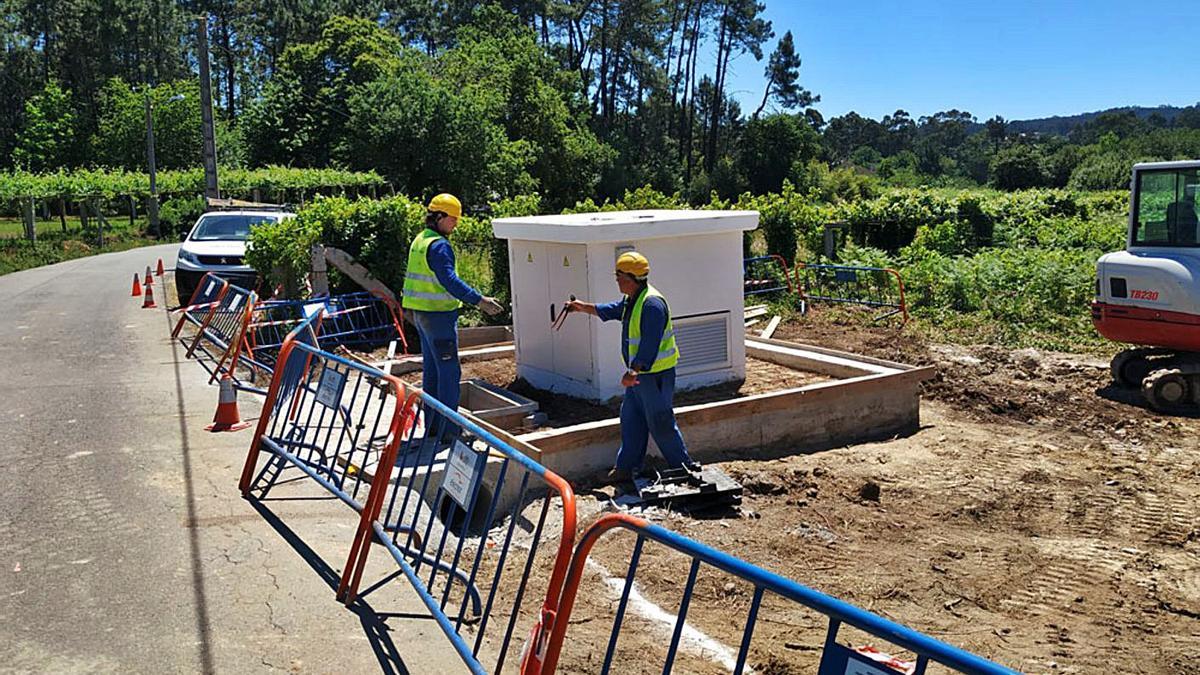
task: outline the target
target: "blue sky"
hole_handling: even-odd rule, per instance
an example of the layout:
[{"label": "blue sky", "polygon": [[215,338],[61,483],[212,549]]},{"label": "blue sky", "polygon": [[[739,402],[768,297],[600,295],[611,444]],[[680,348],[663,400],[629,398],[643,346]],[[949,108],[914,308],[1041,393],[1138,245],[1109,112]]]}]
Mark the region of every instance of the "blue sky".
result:
[{"label": "blue sky", "polygon": [[[746,54],[733,62],[728,88],[748,114],[757,108],[763,93],[766,57],[782,34],[791,29],[802,61],[801,83],[822,98],[816,106],[827,118],[853,111],[876,119],[901,107],[915,117],[953,108],[969,111],[982,121],[999,113],[1009,120],[1072,114],[1126,105],[1191,105],[1200,101],[1200,0],[1175,0],[1159,3],[1100,0],[1056,0],[1003,2],[910,0],[906,3],[863,0],[808,1],[762,0],[776,35],[767,45],[761,63]],[[705,73],[713,69],[711,62],[700,66]]]}]

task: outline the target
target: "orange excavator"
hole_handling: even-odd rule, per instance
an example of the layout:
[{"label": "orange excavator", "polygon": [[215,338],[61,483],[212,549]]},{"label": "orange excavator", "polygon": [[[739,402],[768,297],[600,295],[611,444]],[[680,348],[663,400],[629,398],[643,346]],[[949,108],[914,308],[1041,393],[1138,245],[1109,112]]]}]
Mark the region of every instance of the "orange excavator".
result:
[{"label": "orange excavator", "polygon": [[1126,250],[1103,255],[1097,262],[1096,296],[1092,306],[1092,321],[1101,336],[1137,346],[1118,353],[1111,362],[1112,378],[1123,386],[1140,388],[1148,403],[1158,411],[1175,412],[1200,409],[1200,215],[1197,211],[1197,195],[1200,191],[1200,160],[1171,162],[1139,163],[1133,167],[1129,224]]}]

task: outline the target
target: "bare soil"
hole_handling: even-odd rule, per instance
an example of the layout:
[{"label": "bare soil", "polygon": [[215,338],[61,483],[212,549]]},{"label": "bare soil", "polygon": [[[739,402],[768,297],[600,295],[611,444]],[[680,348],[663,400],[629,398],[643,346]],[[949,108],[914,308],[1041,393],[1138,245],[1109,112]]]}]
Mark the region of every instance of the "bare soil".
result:
[{"label": "bare soil", "polygon": [[[1136,393],[1113,386],[1104,359],[1073,354],[931,344],[898,329],[832,325],[806,320],[781,325],[775,337],[937,368],[939,376],[924,389],[921,430],[909,437],[763,462],[740,460],[720,464],[747,489],[741,510],[698,517],[651,511],[643,516],[801,583],[1021,671],[1041,673],[1200,673],[1200,422],[1194,417],[1166,417],[1147,409]],[[595,566],[584,576],[562,661],[561,672],[596,672],[602,662],[621,585],[603,577],[625,577],[634,537],[619,531],[604,535],[592,553]],[[766,596],[748,659],[756,673],[815,673],[827,624],[822,615],[770,595]],[[701,569],[687,618],[691,625],[736,654],[754,589],[707,566]],[[628,612],[618,646],[615,673],[660,672],[672,628],[633,606]],[[637,579],[640,593],[670,614],[676,614],[688,573],[688,560],[649,541],[643,551]],[[674,672],[729,672],[716,650],[685,640]],[[579,495],[583,528],[611,507],[608,490]],[[852,645],[870,644],[901,657],[904,650],[845,628],[841,640]]]}]

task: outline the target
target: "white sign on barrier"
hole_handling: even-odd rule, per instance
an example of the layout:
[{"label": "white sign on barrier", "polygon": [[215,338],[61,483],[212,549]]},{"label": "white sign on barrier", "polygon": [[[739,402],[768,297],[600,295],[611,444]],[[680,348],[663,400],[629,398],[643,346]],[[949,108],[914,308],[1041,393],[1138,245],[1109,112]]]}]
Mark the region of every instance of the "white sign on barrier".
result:
[{"label": "white sign on barrier", "polygon": [[895,671],[874,666],[869,664],[861,663],[848,662],[845,671],[845,675],[889,675]]},{"label": "white sign on barrier", "polygon": [[346,374],[326,367],[322,372],[320,381],[316,395],[316,401],[329,408],[336,408],[341,400],[342,393],[346,380]]},{"label": "white sign on barrier", "polygon": [[229,311],[236,310],[240,305],[243,298],[243,295],[235,295],[230,302],[228,307]]},{"label": "white sign on barrier", "polygon": [[315,303],[309,303],[302,306],[302,309],[306,318],[310,318],[316,314],[318,310],[322,310],[325,306],[323,302],[317,302]]},{"label": "white sign on barrier", "polygon": [[486,454],[476,452],[469,446],[456,440],[446,467],[442,488],[450,497],[464,509],[468,509],[477,483],[477,477],[481,469],[482,464],[481,460],[486,458]]},{"label": "white sign on barrier", "polygon": [[208,296],[212,294],[215,286],[215,281],[210,280],[207,290],[205,291],[205,295]]},{"label": "white sign on barrier", "polygon": [[893,675],[898,672],[905,672],[867,662],[865,657],[851,653],[849,654],[844,672],[844,675]]}]

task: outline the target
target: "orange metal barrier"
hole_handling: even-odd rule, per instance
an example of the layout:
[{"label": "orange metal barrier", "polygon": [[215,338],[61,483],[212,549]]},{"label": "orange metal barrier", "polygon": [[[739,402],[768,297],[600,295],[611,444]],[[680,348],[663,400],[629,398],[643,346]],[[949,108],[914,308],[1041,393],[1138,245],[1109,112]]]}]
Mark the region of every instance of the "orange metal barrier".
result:
[{"label": "orange metal barrier", "polygon": [[[574,492],[568,482],[452,409],[417,389],[403,405],[406,420],[422,419],[424,426],[412,425],[402,443],[381,457],[361,519],[356,544],[338,595],[348,604],[361,594],[359,588],[372,543],[383,544],[473,673],[486,673],[480,649],[486,635],[498,651],[493,672],[502,671],[513,638],[520,634],[518,624],[551,502],[558,500],[562,510],[558,547],[544,564],[552,567],[522,658],[521,673],[539,673],[550,635],[557,625],[558,605],[573,547],[576,522]],[[540,499],[541,506],[527,554],[522,562],[513,541],[514,530],[524,511]],[[511,592],[504,631],[487,632],[493,612]],[[501,502],[512,502],[506,510],[509,524],[494,527]],[[474,644],[468,645],[464,627],[474,628]],[[463,587],[460,603],[452,590],[456,582]],[[420,576],[423,565],[429,565],[428,579]],[[515,493],[506,490],[519,478]]]}]

